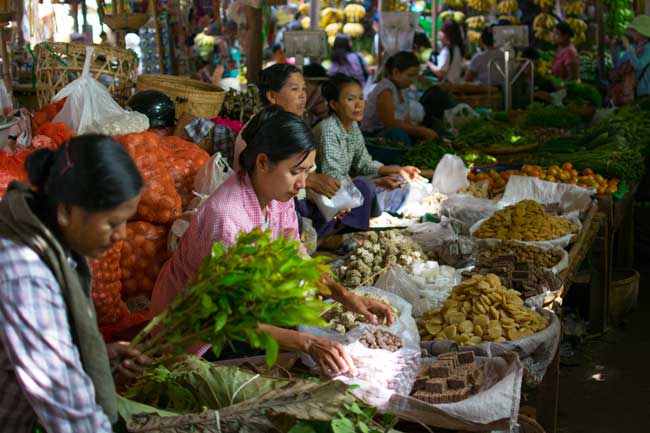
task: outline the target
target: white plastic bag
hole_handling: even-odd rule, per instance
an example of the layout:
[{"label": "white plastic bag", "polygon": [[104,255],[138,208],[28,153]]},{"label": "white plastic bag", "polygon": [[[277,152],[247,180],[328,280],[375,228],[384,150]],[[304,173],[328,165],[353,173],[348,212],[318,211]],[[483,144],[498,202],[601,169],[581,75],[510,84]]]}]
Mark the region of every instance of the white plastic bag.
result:
[{"label": "white plastic bag", "polygon": [[202,203],[227,179],[233,174],[233,170],[222,156],[221,153],[216,153],[196,174],[194,180],[194,193],[196,197],[189,205],[189,209],[196,209]]},{"label": "white plastic bag", "polygon": [[331,199],[323,195],[308,191],[308,195],[316,204],[326,221],[332,220],[341,210],[348,209],[353,209],[361,206],[364,202],[364,198],[362,194],[354,184],[351,178],[347,176],[341,179],[339,190]]},{"label": "white plastic bag", "polygon": [[302,225],[301,242],[304,247],[309,255],[313,255],[317,249],[317,244],[318,238],[316,230],[313,226],[313,222],[310,218],[302,217]]},{"label": "white plastic bag", "polygon": [[446,195],[455,194],[460,190],[469,187],[469,182],[467,178],[468,171],[462,159],[454,155],[446,154],[439,162],[435,170],[432,182],[433,190]]},{"label": "white plastic bag", "polygon": [[481,117],[474,110],[472,107],[467,104],[462,103],[444,111],[443,118],[445,123],[448,128],[455,129],[457,130],[466,124],[475,119]]},{"label": "white plastic bag", "polygon": [[168,250],[170,254],[175,252],[180,242],[180,240],[186,231],[189,227],[191,219],[196,212],[195,210],[184,212],[182,216],[176,220],[174,222],[170,228],[168,236]]},{"label": "white plastic bag", "polygon": [[445,216],[454,221],[461,223],[466,234],[469,230],[477,221],[490,217],[498,208],[498,203],[494,201],[486,199],[479,199],[470,195],[462,194],[448,196],[446,200],[441,203],[440,214]]},{"label": "white plastic bag", "polygon": [[67,127],[78,135],[90,133],[101,133],[113,135],[118,135],[146,131],[149,127],[149,122],[144,114],[126,111],[120,107],[110,94],[107,88],[91,76],[90,65],[93,58],[93,47],[89,45],[86,49],[86,56],[83,70],[80,77],[66,86],[57,93],[53,99],[54,102],[67,98],[62,110],[58,113],[52,122],[64,122]]},{"label": "white plastic bag", "polygon": [[2,111],[0,114],[3,116],[8,116],[14,111],[12,98],[7,89],[5,85],[4,80],[0,79],[0,108]]}]

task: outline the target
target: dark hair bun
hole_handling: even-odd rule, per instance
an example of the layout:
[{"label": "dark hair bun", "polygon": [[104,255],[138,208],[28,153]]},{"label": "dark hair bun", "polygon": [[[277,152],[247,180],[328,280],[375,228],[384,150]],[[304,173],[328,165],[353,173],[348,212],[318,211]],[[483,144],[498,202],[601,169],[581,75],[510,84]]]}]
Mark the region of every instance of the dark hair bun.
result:
[{"label": "dark hair bun", "polygon": [[325,98],[327,102],[335,101],[339,100],[342,89],[347,85],[352,84],[356,84],[362,87],[360,82],[356,79],[350,76],[341,73],[337,73],[328,80],[321,85],[321,95]]},{"label": "dark hair bun", "polygon": [[46,148],[42,148],[31,153],[26,159],[24,164],[30,184],[38,189],[42,189],[48,180],[52,167],[55,161],[55,153],[53,150]]}]

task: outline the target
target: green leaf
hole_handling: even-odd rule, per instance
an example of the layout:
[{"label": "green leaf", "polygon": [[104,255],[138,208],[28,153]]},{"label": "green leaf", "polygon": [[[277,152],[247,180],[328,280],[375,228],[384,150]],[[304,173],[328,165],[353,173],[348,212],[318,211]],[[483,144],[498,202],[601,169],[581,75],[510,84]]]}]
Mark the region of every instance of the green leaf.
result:
[{"label": "green leaf", "polygon": [[355,433],[356,429],[352,421],[346,418],[337,418],[332,421],[331,425],[333,433]]},{"label": "green leaf", "polygon": [[290,433],[317,433],[317,431],[311,426],[304,422],[298,422],[287,432]]},{"label": "green leaf", "polygon": [[362,433],[369,433],[370,431],[370,429],[365,422],[361,421],[360,420],[357,424],[358,427],[361,432]]},{"label": "green leaf", "polygon": [[359,415],[364,415],[364,413],[361,409],[357,404],[356,402],[355,402],[350,405],[349,410],[351,413]]},{"label": "green leaf", "polygon": [[228,314],[224,311],[222,311],[217,314],[216,315],[214,321],[215,319],[214,332],[216,333],[220,331],[225,325],[227,321],[228,317]]}]

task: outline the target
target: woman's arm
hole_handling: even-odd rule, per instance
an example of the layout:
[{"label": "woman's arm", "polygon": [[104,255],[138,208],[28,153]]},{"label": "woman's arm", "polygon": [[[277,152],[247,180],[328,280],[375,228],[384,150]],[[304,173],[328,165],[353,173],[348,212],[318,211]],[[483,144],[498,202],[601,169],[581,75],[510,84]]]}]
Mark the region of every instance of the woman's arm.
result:
[{"label": "woman's arm", "polygon": [[386,90],[377,97],[377,108],[380,120],[381,120],[385,127],[391,127],[400,128],[407,132],[410,135],[426,139],[435,139],[439,136],[432,129],[417,126],[407,121],[396,119],[395,116],[393,98],[390,90]]}]

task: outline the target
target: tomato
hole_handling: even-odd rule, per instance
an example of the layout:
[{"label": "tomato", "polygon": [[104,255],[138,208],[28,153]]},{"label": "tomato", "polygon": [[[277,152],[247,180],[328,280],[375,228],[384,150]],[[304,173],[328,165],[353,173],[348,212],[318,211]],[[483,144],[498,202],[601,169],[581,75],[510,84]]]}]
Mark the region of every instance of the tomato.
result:
[{"label": "tomato", "polygon": [[573,165],[569,162],[567,162],[562,165],[563,169],[569,171],[573,169]]},{"label": "tomato", "polygon": [[593,175],[594,173],[592,169],[590,168],[585,168],[583,171],[583,175],[586,176]]}]

